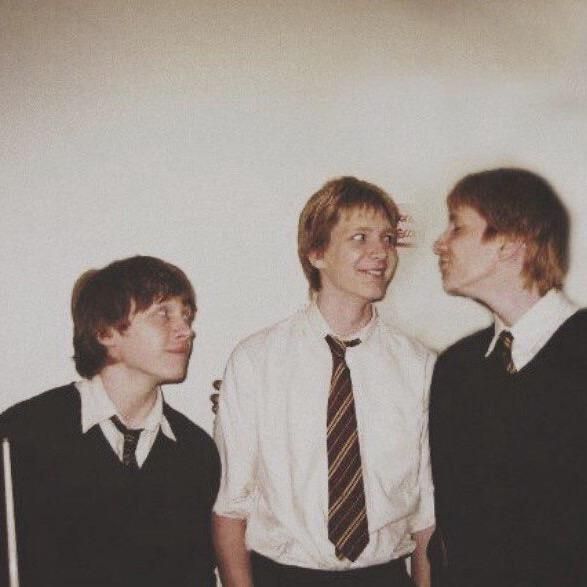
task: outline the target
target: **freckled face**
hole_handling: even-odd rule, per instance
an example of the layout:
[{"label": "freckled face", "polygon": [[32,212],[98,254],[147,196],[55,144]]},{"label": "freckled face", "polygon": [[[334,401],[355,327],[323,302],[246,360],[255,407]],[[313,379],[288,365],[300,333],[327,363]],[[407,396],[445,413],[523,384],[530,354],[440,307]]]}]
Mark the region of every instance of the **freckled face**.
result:
[{"label": "freckled face", "polygon": [[144,378],[153,386],[164,383],[181,381],[185,377],[189,360],[194,333],[192,327],[194,316],[190,308],[177,296],[153,304],[145,310],[135,313],[131,310],[130,323],[127,329],[121,332],[113,331],[114,343],[110,349],[111,356],[117,363],[121,363],[132,376]]},{"label": "freckled face", "polygon": [[339,297],[342,301],[370,303],[383,298],[394,272],[397,262],[397,255],[395,246],[396,230],[382,212],[358,208],[341,213],[341,217],[332,230],[329,244],[324,251],[310,254],[310,261],[320,272],[323,294]]},{"label": "freckled face", "polygon": [[501,242],[498,238],[484,240],[484,236],[487,226],[487,222],[476,210],[469,206],[464,205],[450,211],[448,226],[435,243],[433,250],[438,256],[444,290],[450,294],[459,295],[482,300],[484,291],[491,285],[499,259],[499,253]]}]

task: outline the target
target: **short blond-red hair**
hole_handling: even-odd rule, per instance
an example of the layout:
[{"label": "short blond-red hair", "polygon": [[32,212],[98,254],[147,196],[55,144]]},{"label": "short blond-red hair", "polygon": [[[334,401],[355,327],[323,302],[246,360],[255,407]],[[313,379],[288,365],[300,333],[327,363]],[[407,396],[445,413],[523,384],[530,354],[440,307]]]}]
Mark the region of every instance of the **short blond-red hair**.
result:
[{"label": "short blond-red hair", "polygon": [[522,275],[527,289],[536,287],[541,296],[552,288],[561,289],[568,269],[569,259],[568,247],[570,223],[567,211],[553,188],[544,178],[527,170],[515,168],[499,168],[467,175],[457,183],[447,197],[448,208],[453,211],[461,206],[469,206],[478,212],[487,223],[484,238],[488,240],[500,235],[524,241],[526,252]]},{"label": "short blond-red hair", "polygon": [[318,292],[321,288],[321,282],[319,270],[312,265],[309,259],[311,253],[323,252],[329,244],[332,230],[339,220],[341,211],[348,211],[356,209],[368,209],[382,213],[389,221],[394,231],[397,230],[400,214],[396,205],[392,199],[384,190],[373,184],[353,177],[346,176],[328,181],[322,188],[312,195],[301,212],[298,225],[298,255],[310,287],[310,291]]}]

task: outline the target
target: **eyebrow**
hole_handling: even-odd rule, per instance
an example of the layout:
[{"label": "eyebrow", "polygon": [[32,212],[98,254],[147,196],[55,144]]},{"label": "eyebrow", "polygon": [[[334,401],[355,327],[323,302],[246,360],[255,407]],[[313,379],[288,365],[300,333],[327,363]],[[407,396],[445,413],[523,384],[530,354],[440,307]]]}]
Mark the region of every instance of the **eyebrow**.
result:
[{"label": "eyebrow", "polygon": [[352,227],[348,230],[351,232],[359,231],[368,232],[378,232],[393,233],[394,229],[391,225],[387,228],[383,228],[385,229],[380,230],[377,228],[370,227],[366,226]]},{"label": "eyebrow", "polygon": [[[167,298],[162,300],[156,301],[152,303],[152,306],[168,306],[172,305],[172,298]],[[193,306],[185,301],[179,301],[183,310],[187,309],[194,314],[197,312],[197,306]]]}]

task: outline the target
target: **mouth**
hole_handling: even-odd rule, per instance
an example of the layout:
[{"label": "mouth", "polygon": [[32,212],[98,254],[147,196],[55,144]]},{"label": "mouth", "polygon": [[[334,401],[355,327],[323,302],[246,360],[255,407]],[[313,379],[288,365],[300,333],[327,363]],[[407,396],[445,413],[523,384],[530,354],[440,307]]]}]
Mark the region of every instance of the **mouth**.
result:
[{"label": "mouth", "polygon": [[359,271],[362,273],[379,279],[384,277],[386,273],[386,269],[384,268],[380,268],[378,269],[360,269]]},{"label": "mouth", "polygon": [[449,265],[449,261],[447,258],[441,257],[440,257],[438,261],[438,265],[440,270],[444,272],[445,271],[448,269]]},{"label": "mouth", "polygon": [[183,346],[175,348],[169,349],[168,350],[169,353],[179,355],[185,355],[189,354],[190,350],[190,347],[188,346],[183,345]]}]

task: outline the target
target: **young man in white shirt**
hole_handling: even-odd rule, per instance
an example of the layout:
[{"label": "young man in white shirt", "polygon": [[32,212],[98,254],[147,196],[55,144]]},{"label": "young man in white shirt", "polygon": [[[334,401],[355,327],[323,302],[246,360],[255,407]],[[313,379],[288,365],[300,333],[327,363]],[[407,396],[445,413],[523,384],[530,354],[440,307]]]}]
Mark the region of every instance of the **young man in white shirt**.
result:
[{"label": "young man in white shirt", "polygon": [[[309,199],[299,219],[298,253],[311,290],[312,302],[293,316],[240,342],[229,359],[220,395],[215,435],[223,469],[221,485],[212,520],[223,587],[326,585],[357,587],[429,585],[429,572],[425,551],[434,520],[427,431],[428,392],[434,355],[381,320],[373,304],[384,297],[397,263],[396,238],[399,213],[391,198],[380,188],[348,176],[330,181]],[[412,582],[406,572],[405,558],[412,555]]]},{"label": "young man in white shirt", "polygon": [[[47,392],[10,408],[0,418],[0,426],[11,442],[20,582],[23,587],[112,586],[132,585],[186,587],[196,585],[215,586],[215,565],[210,532],[210,517],[219,482],[219,460],[214,444],[207,434],[165,402],[159,385],[184,380],[194,339],[192,325],[196,310],[194,290],[182,270],[155,257],[138,256],[114,262],[102,269],[88,271],[77,281],[72,298],[75,363],[82,380]],[[0,558],[3,585],[7,583],[5,559]]]},{"label": "young man in white shirt", "polygon": [[430,429],[433,472],[436,494],[437,531],[430,547],[438,561],[439,585],[458,587],[578,587],[587,584],[586,550],[587,506],[587,393],[587,312],[578,310],[561,291],[568,264],[569,219],[555,191],[543,178],[523,169],[497,169],[469,175],[458,182],[448,196],[449,226],[435,244],[444,288],[450,294],[472,298],[493,312],[494,325],[457,342],[438,358],[431,390]]}]

